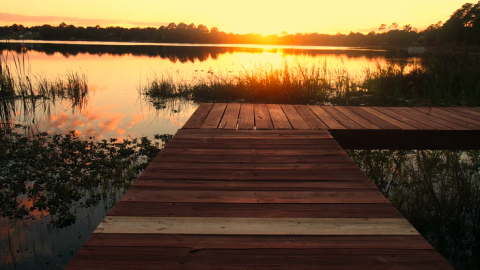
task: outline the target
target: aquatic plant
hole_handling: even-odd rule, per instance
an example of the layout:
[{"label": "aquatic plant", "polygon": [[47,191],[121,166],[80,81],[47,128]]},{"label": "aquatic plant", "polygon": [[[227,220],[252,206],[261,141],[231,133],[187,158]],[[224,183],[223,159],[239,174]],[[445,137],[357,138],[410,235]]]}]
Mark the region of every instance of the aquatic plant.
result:
[{"label": "aquatic plant", "polygon": [[[106,200],[110,202],[106,207],[111,207],[121,193],[122,194],[146,167],[159,151],[160,144],[143,137],[139,139],[133,138],[128,138],[122,141],[111,140],[82,140],[72,132],[65,134],[57,134],[39,133],[31,137],[24,137],[20,131],[7,127],[1,128],[0,146],[0,211],[4,217],[15,218],[29,218],[32,211],[44,211],[52,217],[51,226],[62,228],[75,222],[75,212],[77,207],[86,207],[97,204],[101,200]],[[167,141],[170,136],[157,136],[163,141]],[[31,206],[25,207],[27,200]],[[80,199],[84,199],[83,203],[79,204]]]},{"label": "aquatic plant", "polygon": [[434,151],[428,150],[408,152],[404,151],[382,150],[350,150],[347,151],[357,164],[377,186],[389,200],[436,249],[457,269],[477,269],[480,262],[480,200],[480,151]]}]

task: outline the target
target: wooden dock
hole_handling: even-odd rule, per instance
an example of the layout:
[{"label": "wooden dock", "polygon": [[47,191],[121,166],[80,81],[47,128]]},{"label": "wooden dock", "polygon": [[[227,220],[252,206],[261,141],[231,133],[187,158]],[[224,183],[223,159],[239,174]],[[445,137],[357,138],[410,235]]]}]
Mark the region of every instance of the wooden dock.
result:
[{"label": "wooden dock", "polygon": [[67,269],[453,269],[388,201],[348,156],[330,133],[348,134],[374,131],[385,136],[397,133],[404,134],[403,140],[409,140],[412,133],[430,135],[445,132],[467,137],[480,130],[480,110],[457,108],[377,108],[234,104],[202,104],[185,125],[159,154],[121,200],[117,203],[84,246],[70,263]]}]

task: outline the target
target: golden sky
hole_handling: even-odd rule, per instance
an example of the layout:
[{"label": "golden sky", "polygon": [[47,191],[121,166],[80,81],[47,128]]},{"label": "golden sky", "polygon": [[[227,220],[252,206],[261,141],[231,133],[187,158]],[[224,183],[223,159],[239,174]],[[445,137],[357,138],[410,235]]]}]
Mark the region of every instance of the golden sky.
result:
[{"label": "golden sky", "polygon": [[102,26],[145,27],[150,26],[157,27],[173,22],[201,24],[211,27],[217,27],[222,31],[242,34],[247,33],[278,34],[284,31],[291,33],[303,33],[314,32],[330,34],[356,32],[368,32],[377,29],[383,23],[390,25],[395,22],[402,26],[408,24],[421,30],[434,23],[447,20],[453,12],[462,6],[467,0],[405,0],[401,1],[381,0],[343,0],[338,1],[302,0],[277,1],[255,0],[232,1],[226,0],[84,0],[80,1],[64,0],[24,0],[20,1],[2,1],[0,13],[0,25],[21,24],[28,26],[46,24],[58,25],[62,22],[79,26]]}]

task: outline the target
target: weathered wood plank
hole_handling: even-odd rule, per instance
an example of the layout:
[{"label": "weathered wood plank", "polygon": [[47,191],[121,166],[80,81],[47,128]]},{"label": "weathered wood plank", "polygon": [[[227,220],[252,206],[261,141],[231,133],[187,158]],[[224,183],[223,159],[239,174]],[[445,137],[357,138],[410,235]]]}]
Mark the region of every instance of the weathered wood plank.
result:
[{"label": "weathered wood plank", "polygon": [[357,107],[359,108],[389,123],[392,125],[404,130],[418,130],[418,129],[412,126],[400,121],[381,112],[370,107]]},{"label": "weathered wood plank", "polygon": [[374,109],[388,116],[415,128],[419,130],[436,130],[435,128],[414,120],[396,112],[397,111],[393,111],[388,107],[371,107]]},{"label": "weathered wood plank", "polygon": [[285,204],[266,203],[258,204],[210,203],[163,203],[119,201],[109,213],[109,216],[122,216],[169,217],[173,216],[178,217],[261,217],[268,218],[272,217],[307,218],[342,218],[346,217],[353,218],[404,218],[391,204],[359,204],[355,203],[351,204],[293,204],[289,203]]},{"label": "weathered wood plank", "polygon": [[[364,118],[370,122],[375,124],[377,126],[385,130],[400,130],[400,128],[391,123],[380,118],[373,114],[362,109],[361,107],[350,106],[345,108],[360,116]],[[368,127],[364,125],[367,130]]]},{"label": "weathered wood plank", "polygon": [[195,234],[234,235],[420,235],[405,219],[385,218],[373,218],[369,219],[357,218],[230,218],[200,217],[143,217],[121,216],[107,216],[93,233],[154,234]]},{"label": "weathered wood plank", "polygon": [[286,104],[282,104],[281,106],[290,123],[294,129],[311,129],[311,128],[303,118],[292,105]]},{"label": "weathered wood plank", "polygon": [[101,246],[164,247],[183,247],[193,249],[264,249],[268,248],[291,249],[372,249],[433,250],[433,247],[419,235],[392,236],[388,235],[376,236],[378,235],[366,236],[361,235],[351,236],[273,236],[268,235],[264,236],[255,236],[213,235],[206,237],[202,235],[170,235],[148,234],[95,234],[84,246]]},{"label": "weathered wood plank", "polygon": [[205,120],[201,127],[203,129],[217,129],[219,125],[224,113],[227,106],[227,104],[225,103],[215,103]]},{"label": "weathered wood plank", "polygon": [[377,125],[374,123],[369,121],[358,114],[354,113],[353,111],[348,109],[349,107],[340,106],[336,106],[335,109],[356,123],[360,125],[366,129],[373,130],[380,130],[381,128]]},{"label": "weathered wood plank", "polygon": [[275,129],[292,129],[292,127],[288,119],[280,105],[274,104],[268,104],[267,106]]},{"label": "weathered wood plank", "polygon": [[335,106],[324,106],[321,108],[325,111],[332,117],[344,126],[349,129],[357,130],[362,129],[364,129],[364,127],[354,121],[340,112]]},{"label": "weathered wood plank", "polygon": [[348,129],[344,126],[333,117],[329,114],[323,109],[325,107],[321,107],[317,105],[308,105],[309,109],[315,114],[316,114],[318,118],[330,128],[328,129]]},{"label": "weathered wood plank", "polygon": [[248,104],[242,103],[240,109],[240,113],[238,123],[238,129],[241,130],[253,130],[254,128],[254,113],[253,104]]},{"label": "weathered wood plank", "polygon": [[240,110],[240,103],[229,103],[226,108],[225,113],[222,119],[220,124],[219,129],[234,130],[237,128],[238,119]]},{"label": "weathered wood plank", "polygon": [[356,203],[360,204],[364,203],[371,204],[384,203],[389,204],[389,201],[377,190],[359,190],[331,189],[307,191],[298,191],[272,190],[272,187],[269,191],[257,190],[244,190],[228,189],[218,190],[168,189],[148,187],[132,187],[130,191],[125,194],[121,201],[137,202],[180,203],[284,203]]},{"label": "weathered wood plank", "polygon": [[294,105],[294,107],[297,111],[303,118],[308,124],[312,129],[328,129],[328,126],[323,123],[306,105]]},{"label": "weathered wood plank", "polygon": [[266,104],[255,104],[254,106],[255,120],[255,125],[257,130],[269,130],[273,129],[273,125],[271,117],[268,108]]},{"label": "weathered wood plank", "polygon": [[203,103],[199,105],[199,106],[196,110],[184,125],[182,128],[185,129],[196,129],[200,128],[207,117],[209,113],[213,107],[214,103]]}]

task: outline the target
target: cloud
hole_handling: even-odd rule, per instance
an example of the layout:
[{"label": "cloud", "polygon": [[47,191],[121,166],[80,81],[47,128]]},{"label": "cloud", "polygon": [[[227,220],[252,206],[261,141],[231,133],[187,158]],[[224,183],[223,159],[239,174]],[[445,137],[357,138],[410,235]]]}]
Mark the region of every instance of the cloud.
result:
[{"label": "cloud", "polygon": [[69,25],[72,24],[76,26],[93,26],[97,25],[104,26],[121,25],[144,26],[165,26],[169,24],[165,22],[145,22],[133,21],[117,20],[95,19],[90,19],[74,17],[52,16],[34,16],[17,14],[0,12],[0,22],[12,24],[16,23],[19,24],[29,25],[50,24],[56,25],[64,22]]}]

